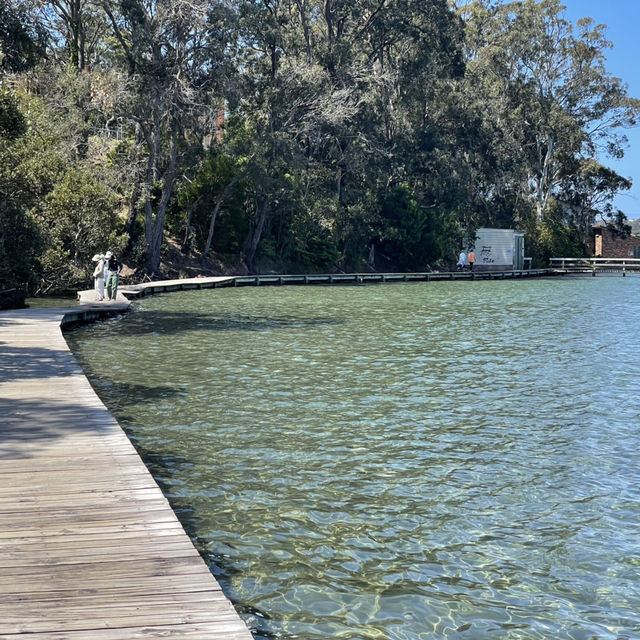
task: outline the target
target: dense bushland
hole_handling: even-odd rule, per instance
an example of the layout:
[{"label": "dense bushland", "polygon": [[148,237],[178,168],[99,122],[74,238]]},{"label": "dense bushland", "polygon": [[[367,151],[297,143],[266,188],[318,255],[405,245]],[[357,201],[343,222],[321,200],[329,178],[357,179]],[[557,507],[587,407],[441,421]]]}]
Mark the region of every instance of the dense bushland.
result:
[{"label": "dense bushland", "polygon": [[586,18],[574,26],[565,20],[559,0],[454,3],[443,0],[54,0],[0,0],[0,289],[50,293],[87,285],[92,254],[110,248],[141,274],[159,275],[178,254],[203,271],[320,271],[382,269],[421,270],[449,265],[467,235],[480,226],[516,227],[527,232],[527,253],[540,262],[555,252],[578,255],[597,216],[624,227],[624,215],[610,206],[615,195],[631,184],[602,163],[625,152],[625,130],[636,123],[640,102],[628,96],[625,84],[606,71],[604,54],[609,46],[603,27]]}]

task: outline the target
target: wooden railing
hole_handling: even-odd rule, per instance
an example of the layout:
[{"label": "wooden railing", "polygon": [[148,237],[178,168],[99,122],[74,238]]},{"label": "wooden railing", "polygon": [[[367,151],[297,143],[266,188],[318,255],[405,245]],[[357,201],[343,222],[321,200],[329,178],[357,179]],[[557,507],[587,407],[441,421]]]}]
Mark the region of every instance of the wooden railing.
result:
[{"label": "wooden railing", "polygon": [[624,274],[627,271],[640,271],[640,259],[636,258],[550,258],[550,267],[553,269],[559,269],[567,271],[580,272],[588,272],[607,271],[622,271]]}]

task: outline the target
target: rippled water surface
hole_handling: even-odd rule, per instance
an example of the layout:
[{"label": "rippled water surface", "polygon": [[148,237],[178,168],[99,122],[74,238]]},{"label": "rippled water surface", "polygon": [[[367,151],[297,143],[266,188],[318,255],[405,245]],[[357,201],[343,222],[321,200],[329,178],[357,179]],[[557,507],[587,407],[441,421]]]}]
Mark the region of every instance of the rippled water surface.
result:
[{"label": "rippled water surface", "polygon": [[138,447],[194,540],[257,638],[399,640],[443,638],[496,639],[623,639],[640,638],[640,409],[638,405],[640,278],[601,277],[523,281],[414,283],[377,286],[245,288],[166,294],[141,301],[128,316],[76,329],[66,336],[98,392]]}]

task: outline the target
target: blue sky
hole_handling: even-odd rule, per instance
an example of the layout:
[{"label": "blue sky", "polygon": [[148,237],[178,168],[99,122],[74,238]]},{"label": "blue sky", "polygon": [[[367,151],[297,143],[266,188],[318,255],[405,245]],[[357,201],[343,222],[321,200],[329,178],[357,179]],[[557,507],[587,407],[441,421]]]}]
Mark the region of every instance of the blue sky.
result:
[{"label": "blue sky", "polygon": [[[574,24],[581,17],[592,17],[597,24],[607,25],[606,33],[607,39],[613,43],[613,48],[606,51],[607,63],[607,70],[614,76],[621,78],[628,86],[628,92],[631,97],[640,98],[640,0],[561,0],[566,7],[565,17]],[[608,158],[600,158],[601,162],[615,170],[621,175],[632,180],[634,184],[631,190],[614,201],[615,206],[623,210],[629,219],[640,219],[640,128],[635,128],[626,132],[630,145],[625,152],[625,157],[619,161]]]}]

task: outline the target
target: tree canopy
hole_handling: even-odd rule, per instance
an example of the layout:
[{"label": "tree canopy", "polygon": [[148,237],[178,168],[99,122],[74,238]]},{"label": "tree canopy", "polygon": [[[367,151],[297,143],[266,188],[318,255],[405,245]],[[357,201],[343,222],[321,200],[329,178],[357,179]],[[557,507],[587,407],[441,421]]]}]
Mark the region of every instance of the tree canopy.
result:
[{"label": "tree canopy", "polygon": [[78,288],[89,281],[91,255],[109,248],[119,252],[132,267],[153,276],[160,273],[168,247],[200,260],[201,268],[246,271],[420,270],[449,264],[463,240],[481,225],[524,229],[534,258],[542,260],[553,246],[580,253],[597,215],[624,224],[624,213],[612,209],[613,198],[632,184],[607,166],[607,159],[624,155],[626,130],[636,124],[640,102],[628,95],[626,84],[605,69],[606,28],[586,18],[574,25],[565,19],[560,0],[489,1],[403,0],[0,0],[0,216],[20,232],[0,236],[0,288],[47,292]]}]

